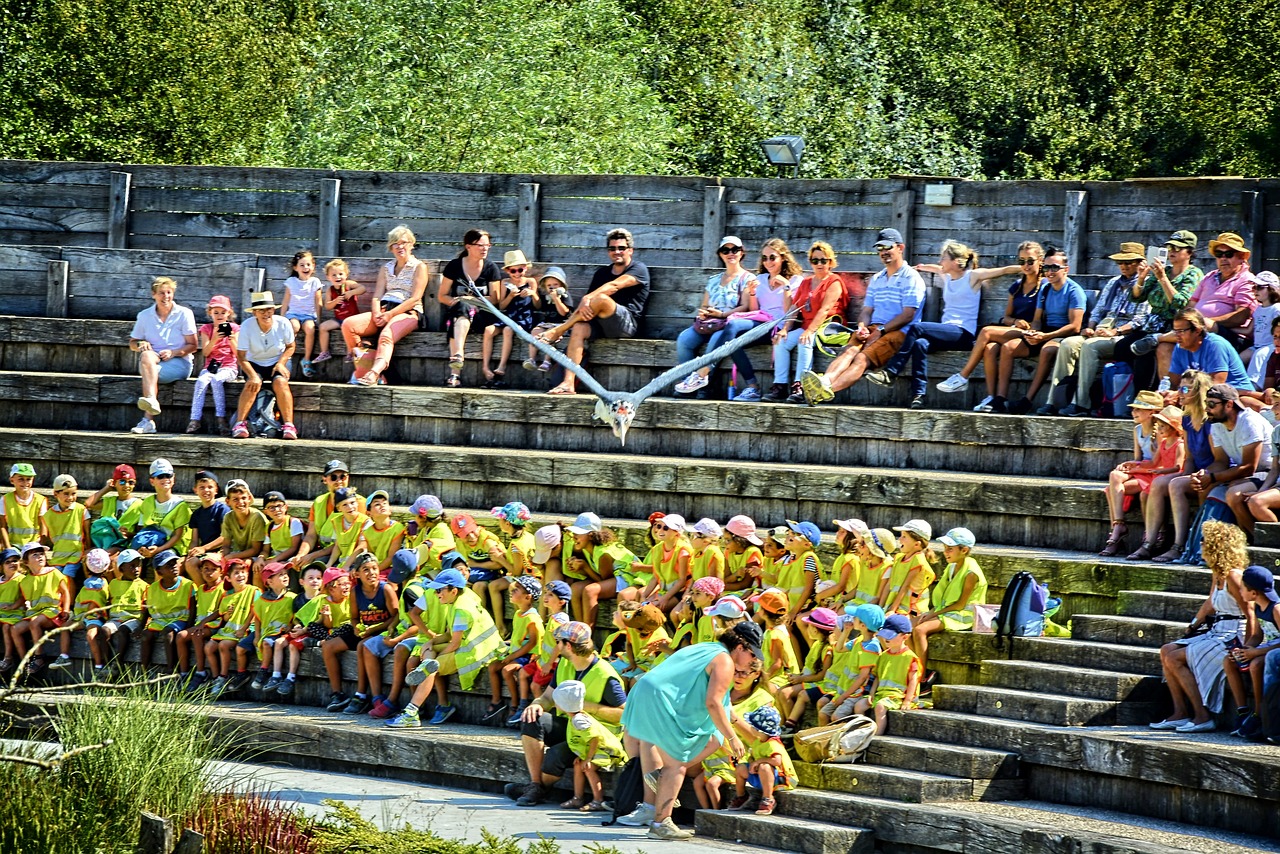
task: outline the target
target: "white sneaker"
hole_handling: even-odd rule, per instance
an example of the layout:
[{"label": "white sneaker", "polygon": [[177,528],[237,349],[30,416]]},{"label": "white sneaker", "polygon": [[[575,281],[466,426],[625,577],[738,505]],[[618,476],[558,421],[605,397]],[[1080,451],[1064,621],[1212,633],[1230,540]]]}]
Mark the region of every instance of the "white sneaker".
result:
[{"label": "white sneaker", "polygon": [[958,373],[955,373],[946,379],[936,384],[937,389],[945,393],[950,393],[959,392],[968,387],[969,380]]},{"label": "white sneaker", "polygon": [[993,410],[992,406],[993,396],[991,395],[987,395],[974,407],[973,412],[992,412]]},{"label": "white sneaker", "polygon": [[1165,393],[1171,391],[1171,384],[1169,378],[1167,377],[1162,378],[1156,391],[1160,393]]},{"label": "white sneaker", "polygon": [[137,405],[139,409],[148,414],[153,416],[161,414],[161,409],[157,399],[153,397],[148,397],[142,396],[137,399]]},{"label": "white sneaker", "polygon": [[684,380],[679,383],[675,386],[675,390],[679,393],[684,394],[692,393],[705,387],[709,384],[709,377],[693,372]]},{"label": "white sneaker", "polygon": [[427,676],[437,673],[439,669],[439,662],[434,659],[424,659],[417,668],[410,671],[406,674],[405,680],[406,684],[415,687],[425,681]]},{"label": "white sneaker", "polygon": [[654,822],[649,825],[648,835],[653,838],[668,840],[683,840],[692,838],[695,833],[679,828],[670,817],[661,822]]},{"label": "white sneaker", "polygon": [[655,816],[655,806],[642,802],[633,812],[618,819],[618,823],[626,826],[639,827],[647,826],[651,824]]},{"label": "white sneaker", "polygon": [[144,417],[134,428],[131,428],[131,432],[135,434],[154,434],[158,431],[153,420]]}]

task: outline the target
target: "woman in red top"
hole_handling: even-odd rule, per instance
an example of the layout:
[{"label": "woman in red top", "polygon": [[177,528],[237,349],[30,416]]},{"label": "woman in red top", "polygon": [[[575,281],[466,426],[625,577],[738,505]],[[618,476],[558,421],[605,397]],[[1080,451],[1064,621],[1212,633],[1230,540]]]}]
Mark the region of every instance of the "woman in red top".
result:
[{"label": "woman in red top", "polygon": [[[775,332],[773,356],[774,382],[762,400],[771,402],[806,403],[798,378],[812,367],[815,335],[833,318],[841,314],[845,306],[845,293],[842,280],[835,273],[838,258],[828,242],[815,241],[809,251],[809,261],[814,274],[802,280],[794,294],[784,301],[784,313],[799,307],[799,318],[790,320]],[[791,362],[792,351],[796,351],[794,373]]]}]

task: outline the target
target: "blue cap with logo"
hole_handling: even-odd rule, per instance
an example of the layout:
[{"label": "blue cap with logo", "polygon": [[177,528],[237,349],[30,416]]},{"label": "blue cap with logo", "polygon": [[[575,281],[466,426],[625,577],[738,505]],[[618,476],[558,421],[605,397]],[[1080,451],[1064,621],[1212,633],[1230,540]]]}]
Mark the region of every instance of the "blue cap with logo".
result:
[{"label": "blue cap with logo", "polygon": [[447,587],[462,589],[467,586],[467,580],[462,573],[455,569],[445,569],[440,572],[434,580],[428,581],[424,585],[430,588],[438,590]]}]

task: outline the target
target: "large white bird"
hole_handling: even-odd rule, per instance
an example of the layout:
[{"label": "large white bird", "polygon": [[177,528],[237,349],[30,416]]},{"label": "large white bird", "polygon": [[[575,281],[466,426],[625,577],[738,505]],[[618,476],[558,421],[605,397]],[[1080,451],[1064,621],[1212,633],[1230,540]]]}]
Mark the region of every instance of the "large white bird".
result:
[{"label": "large white bird", "polygon": [[634,393],[620,393],[607,390],[580,365],[575,363],[554,346],[532,335],[503,313],[474,285],[469,286],[470,293],[462,295],[461,299],[495,315],[519,337],[536,348],[573,375],[598,397],[593,417],[606,423],[624,446],[627,432],[641,403],[653,395],[702,367],[715,364],[735,351],[754,342],[796,314],[796,310],[772,323],[762,323],[744,334],[696,358],[670,368]]}]

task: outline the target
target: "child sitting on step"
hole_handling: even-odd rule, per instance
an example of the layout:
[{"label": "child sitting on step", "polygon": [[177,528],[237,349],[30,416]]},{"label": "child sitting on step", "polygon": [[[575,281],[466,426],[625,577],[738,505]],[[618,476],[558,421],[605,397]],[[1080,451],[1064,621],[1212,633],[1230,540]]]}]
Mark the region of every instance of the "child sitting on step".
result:
[{"label": "child sitting on step", "polygon": [[921,674],[919,659],[907,645],[911,629],[911,622],[905,615],[894,614],[887,617],[876,637],[884,642],[884,648],[877,659],[875,691],[871,697],[859,700],[855,706],[855,714],[873,713],[876,724],[876,735],[883,735],[887,726],[887,713],[891,710],[907,711],[914,708]]},{"label": "child sitting on step", "polygon": [[928,546],[932,536],[931,526],[923,520],[914,519],[893,529],[901,534],[901,550],[894,560],[888,578],[882,586],[878,600],[887,614],[898,613],[914,618],[929,608],[929,588],[937,576],[933,567],[939,562],[939,555]]},{"label": "child sitting on step", "polygon": [[707,577],[712,577],[723,580],[725,564],[724,554],[719,544],[723,531],[715,520],[708,518],[702,518],[693,526],[690,539],[693,550],[690,559],[689,577],[694,581]]},{"label": "child sitting on step", "polygon": [[680,600],[689,581],[689,566],[692,550],[689,540],[685,538],[685,519],[677,514],[667,514],[650,526],[658,538],[642,562],[632,564],[632,570],[652,573],[652,580],[641,593],[639,599],[644,603],[657,605],[664,613],[668,613]]},{"label": "child sitting on step", "polygon": [[326,298],[322,304],[324,309],[333,313],[333,317],[320,323],[318,337],[318,347],[320,351],[312,361],[313,366],[332,359],[329,349],[329,337],[332,332],[340,329],[343,321],[359,313],[357,298],[366,292],[366,287],[350,278],[349,265],[342,259],[333,259],[326,264],[324,269],[328,283]]},{"label": "child sitting on step", "polygon": [[20,659],[12,634],[13,627],[22,620],[25,610],[25,601],[18,582],[23,577],[20,550],[15,548],[6,548],[0,554],[0,607],[0,633],[3,639],[3,659],[0,663],[0,679],[7,680],[9,675],[16,667]]},{"label": "child sitting on step", "polygon": [[117,665],[122,661],[131,641],[133,633],[139,629],[148,585],[139,577],[143,558],[139,552],[127,547],[116,556],[116,570],[119,577],[108,582],[108,592],[111,605],[108,620],[104,623],[103,632],[113,642],[112,664]]},{"label": "child sitting on step", "polygon": [[787,608],[787,596],[780,590],[771,587],[750,599],[757,605],[759,616],[764,626],[763,662],[764,666],[764,686],[776,699],[778,690],[789,684],[789,677],[800,672],[797,656],[786,622]]},{"label": "child sitting on step", "polygon": [[[216,700],[226,693],[234,693],[250,683],[252,675],[248,669],[248,654],[254,648],[251,637],[253,605],[260,591],[249,583],[251,566],[241,558],[226,561],[226,576],[231,588],[224,595],[219,605],[218,618],[219,623],[206,646],[206,658],[215,680],[210,684],[210,695]],[[231,665],[234,654],[234,671]]]},{"label": "child sitting on step", "polygon": [[340,712],[350,700],[341,690],[340,652],[355,648],[354,640],[352,583],[350,574],[342,567],[328,567],[324,571],[321,581],[322,595],[308,601],[295,615],[295,622],[305,626],[308,637],[315,642],[324,655],[325,644],[331,645],[331,653],[324,656],[331,692],[326,705],[326,711]]},{"label": "child sitting on step", "polygon": [[269,491],[263,498],[263,511],[268,520],[268,524],[262,550],[253,560],[254,575],[261,577],[261,570],[269,563],[280,563],[289,561],[297,554],[301,546],[305,529],[302,520],[289,515],[285,496],[280,491]]},{"label": "child sitting on step", "polygon": [[[504,596],[511,587],[513,578],[535,573],[531,560],[536,548],[535,534],[525,527],[532,517],[528,507],[519,501],[514,501],[491,509],[491,514],[497,519],[500,533],[506,542],[505,549],[494,557],[504,575],[487,582],[490,611],[494,618],[500,635],[507,637]],[[512,637],[512,643],[517,646],[516,639]]]},{"label": "child sitting on step", "polygon": [[[387,580],[399,589],[399,605],[396,626],[380,634],[366,639],[357,650],[357,655],[366,659],[365,670],[373,703],[367,714],[376,719],[386,719],[399,711],[399,694],[403,687],[410,659],[417,644],[419,629],[410,616],[410,611],[425,592],[424,577],[418,574],[418,552],[404,547],[394,554]],[[384,696],[381,692],[382,667],[380,663],[389,653],[393,659],[393,671],[391,687]]]},{"label": "child sitting on step", "polygon": [[[1108,504],[1113,506],[1112,493],[1119,491],[1119,500],[1123,502],[1124,482],[1129,480],[1128,470],[1140,463],[1150,464],[1156,450],[1155,424],[1154,417],[1164,406],[1164,399],[1160,393],[1141,390],[1130,407],[1133,421],[1134,459],[1121,464],[1110,474],[1107,490]],[[1099,556],[1109,557],[1117,555],[1123,547],[1128,530],[1124,520],[1123,507],[1111,506],[1111,527],[1108,538]]]},{"label": "child sitting on step", "polygon": [[632,666],[619,674],[628,687],[638,678],[656,666],[662,650],[670,644],[670,638],[664,627],[665,617],[657,607],[652,605],[646,605],[628,614],[626,631],[627,643],[627,656]]},{"label": "child sitting on step", "polygon": [[764,706],[746,714],[745,721],[759,733],[759,738],[750,745],[745,760],[737,765],[736,784],[736,795],[729,807],[732,811],[743,809],[751,799],[747,787],[760,790],[760,798],[754,814],[764,816],[771,815],[776,806],[775,792],[789,790],[795,787],[798,777],[781,739],[781,718],[774,706]]},{"label": "child sitting on step", "polygon": [[809,644],[809,648],[801,673],[789,677],[787,686],[778,691],[777,702],[779,709],[786,709],[786,719],[783,725],[783,734],[792,735],[802,725],[804,713],[810,703],[817,704],[822,695],[821,684],[825,679],[831,665],[832,656],[831,637],[836,628],[837,613],[828,608],[816,608],[800,618],[802,629]]},{"label": "child sitting on step", "polygon": [[818,604],[837,610],[854,598],[864,565],[858,545],[862,538],[869,533],[869,527],[860,519],[836,520],[832,521],[836,528],[836,545],[841,551],[824,577],[834,583],[826,589],[818,591],[815,599]]},{"label": "child sitting on step", "polygon": [[[13,626],[12,634],[16,647],[16,659],[20,661],[31,647],[38,651],[27,667],[28,676],[38,672],[44,662],[44,657],[40,651],[44,634],[64,625],[69,621],[72,603],[71,583],[66,576],[48,564],[48,547],[36,541],[23,546],[22,561],[25,574],[17,582],[26,606],[23,619]],[[52,665],[59,668],[70,666],[70,633],[61,633],[60,644],[61,653]]]},{"label": "child sitting on step", "polygon": [[[92,658],[94,679],[99,679],[104,672],[109,653],[105,635],[101,633],[101,628],[108,616],[110,606],[105,575],[111,569],[111,558],[108,552],[102,549],[92,549],[85,555],[84,566],[86,573],[84,583],[75,598],[72,618],[83,627],[87,644]],[[4,617],[0,615],[0,623]]]},{"label": "child sitting on step", "polygon": [[200,433],[206,393],[212,388],[218,434],[225,437],[230,435],[230,426],[227,416],[225,384],[236,380],[239,373],[237,357],[239,325],[234,322],[234,313],[229,296],[215,295],[210,300],[206,309],[210,322],[200,326],[198,330],[198,345],[204,360],[203,367],[194,384],[187,434]]},{"label": "child sitting on step", "polygon": [[257,675],[251,683],[253,689],[275,694],[284,677],[280,667],[275,664],[278,657],[282,660],[284,656],[277,656],[277,647],[284,649],[288,647],[288,632],[293,616],[293,602],[297,594],[288,590],[290,580],[288,564],[272,561],[264,566],[259,574],[267,588],[255,599],[253,607],[253,628],[251,636],[256,642],[260,667]]},{"label": "child sitting on step", "polygon": [[882,605],[880,598],[882,588],[890,573],[899,545],[898,538],[886,528],[876,528],[869,531],[866,535],[855,539],[854,548],[859,557],[860,567],[852,595],[847,605],[857,606],[868,603]]},{"label": "child sitting on step", "polygon": [[[1246,606],[1254,609],[1256,629],[1244,640],[1243,645],[1228,652],[1223,662],[1224,672],[1237,708],[1237,729],[1230,734],[1254,741],[1263,741],[1264,735],[1261,720],[1265,700],[1263,683],[1264,665],[1267,654],[1280,643],[1280,595],[1276,593],[1272,571],[1260,566],[1250,566],[1242,572],[1242,593]],[[1254,705],[1251,711],[1247,701],[1245,674],[1248,674],[1253,691]]]},{"label": "child sitting on step", "polygon": [[[542,606],[546,613],[542,635],[532,658],[524,667],[519,677],[522,697],[526,692],[535,699],[550,683],[558,663],[558,647],[555,635],[556,629],[570,622],[569,609],[571,594],[568,584],[563,581],[555,581],[543,586]],[[523,709],[507,718],[506,726],[510,728],[520,728]]]},{"label": "child sitting on step", "polygon": [[488,667],[491,695],[491,701],[483,723],[506,723],[508,705],[502,702],[502,689],[505,684],[509,698],[518,701],[515,713],[521,715],[530,702],[529,680],[522,677],[525,666],[531,662],[542,639],[544,625],[536,605],[542,594],[542,584],[536,577],[525,575],[511,576],[510,595],[514,613],[510,643],[504,656],[491,662]]},{"label": "child sitting on step", "polygon": [[[552,693],[552,698],[558,710],[569,718],[566,734],[566,740],[575,757],[574,768],[574,797],[560,804],[563,809],[575,809],[584,812],[602,812],[607,811],[599,771],[620,769],[628,760],[628,755],[618,735],[584,710],[586,687],[582,681],[567,680],[558,684]],[[591,790],[589,799],[585,789],[588,784]]]},{"label": "child sitting on step", "polygon": [[220,552],[205,552],[198,558],[201,581],[194,589],[194,623],[177,634],[177,647],[180,672],[190,672],[191,659],[194,655],[194,673],[188,683],[188,691],[195,691],[209,680],[206,656],[206,646],[214,631],[221,626],[220,607],[226,589],[223,579],[223,560]]},{"label": "child sitting on step", "polygon": [[758,534],[754,521],[746,515],[736,515],[725,524],[724,550],[725,566],[725,591],[745,594],[749,591],[754,592],[763,571],[764,559],[762,548],[764,541]]},{"label": "child sitting on step", "polygon": [[[398,595],[395,587],[382,580],[376,556],[370,552],[363,552],[353,557],[351,564],[357,583],[352,586],[352,604],[354,633],[340,639],[329,639],[322,647],[330,674],[341,670],[341,656],[343,652],[358,651],[364,641],[381,635],[398,621]],[[348,715],[363,715],[372,709],[374,701],[369,692],[372,670],[381,670],[381,660],[374,656],[366,656],[357,654],[357,683],[355,693],[341,711]],[[339,681],[335,690],[341,690]],[[335,683],[331,676],[331,686]]]},{"label": "child sitting on step", "polygon": [[412,518],[407,527],[403,547],[417,550],[419,554],[419,574],[433,575],[441,569],[440,556],[456,548],[448,517],[439,498],[433,495],[419,495],[409,509]]},{"label": "child sitting on step", "polygon": [[[179,634],[192,624],[194,613],[194,596],[195,586],[188,578],[180,575],[181,560],[176,552],[169,550],[155,556],[152,560],[157,579],[147,588],[145,609],[147,618],[141,640],[141,663],[144,669],[150,666],[153,644],[160,640],[165,651],[165,673],[173,673],[179,663],[177,644]],[[188,674],[184,672],[179,674],[184,682]]]},{"label": "child sitting on step", "polygon": [[932,608],[915,619],[912,634],[912,646],[920,661],[920,666],[925,684],[930,684],[929,673],[926,667],[929,635],[944,631],[971,631],[976,617],[971,605],[986,604],[988,584],[984,574],[970,553],[976,541],[974,535],[965,527],[950,530],[940,538],[947,563],[932,592]]},{"label": "child sitting on step", "polygon": [[874,685],[874,674],[881,648],[876,634],[883,626],[885,615],[878,605],[868,604],[846,607],[846,613],[838,618],[837,624],[843,637],[823,685],[825,702],[819,704],[819,724],[824,725],[853,716],[856,704],[871,691]]}]

